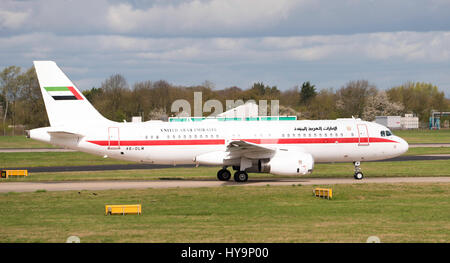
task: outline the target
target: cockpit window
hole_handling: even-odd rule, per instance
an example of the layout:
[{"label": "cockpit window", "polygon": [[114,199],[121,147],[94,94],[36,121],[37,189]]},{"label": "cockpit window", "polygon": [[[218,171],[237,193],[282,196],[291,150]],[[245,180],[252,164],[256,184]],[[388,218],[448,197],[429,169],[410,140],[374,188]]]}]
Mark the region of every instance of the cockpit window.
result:
[{"label": "cockpit window", "polygon": [[381,136],[384,137],[385,135],[385,131],[381,131]]},{"label": "cockpit window", "polygon": [[391,136],[392,134],[388,129],[386,132],[386,136]]}]

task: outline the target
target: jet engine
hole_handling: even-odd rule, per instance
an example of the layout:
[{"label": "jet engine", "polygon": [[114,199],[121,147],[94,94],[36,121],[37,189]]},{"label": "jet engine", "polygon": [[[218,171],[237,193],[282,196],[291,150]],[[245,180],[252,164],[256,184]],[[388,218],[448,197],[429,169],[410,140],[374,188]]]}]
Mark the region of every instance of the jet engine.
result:
[{"label": "jet engine", "polygon": [[273,174],[278,175],[303,175],[311,173],[314,167],[314,160],[311,154],[303,152],[295,151],[287,151],[279,150],[273,157],[267,160],[259,160],[258,164],[258,168],[259,172],[264,172]]}]

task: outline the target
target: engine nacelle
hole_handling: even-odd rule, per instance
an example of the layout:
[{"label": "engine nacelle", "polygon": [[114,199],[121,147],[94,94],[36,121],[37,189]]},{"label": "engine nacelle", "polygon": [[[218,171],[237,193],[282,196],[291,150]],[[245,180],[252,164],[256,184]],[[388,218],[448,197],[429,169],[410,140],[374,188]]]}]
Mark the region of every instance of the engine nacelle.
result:
[{"label": "engine nacelle", "polygon": [[297,151],[283,151],[279,150],[270,160],[260,160],[258,164],[258,168],[260,172],[265,172],[277,175],[303,175],[311,173],[314,167],[314,160],[311,154]]}]

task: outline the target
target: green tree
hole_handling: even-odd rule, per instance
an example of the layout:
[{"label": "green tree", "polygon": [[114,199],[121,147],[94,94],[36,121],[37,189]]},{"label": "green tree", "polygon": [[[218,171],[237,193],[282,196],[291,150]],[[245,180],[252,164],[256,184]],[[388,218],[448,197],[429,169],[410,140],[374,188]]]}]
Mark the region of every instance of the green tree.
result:
[{"label": "green tree", "polygon": [[303,105],[307,105],[317,94],[316,90],[315,89],[315,85],[310,85],[312,84],[308,81],[303,83],[301,88],[300,95],[300,104]]},{"label": "green tree", "polygon": [[82,91],[83,95],[85,96],[87,100],[91,102],[97,97],[101,96],[103,94],[103,90],[101,88],[97,88],[93,87],[89,90],[86,90]]},{"label": "green tree", "polygon": [[390,100],[394,102],[398,102],[403,104],[406,112],[411,112],[416,113],[420,120],[427,122],[431,112],[431,110],[446,111],[448,106],[445,99],[444,92],[440,92],[437,86],[430,83],[414,82],[409,82],[402,85],[387,90],[387,93]]},{"label": "green tree", "polygon": [[336,105],[336,96],[335,92],[331,89],[322,89],[311,101],[308,107],[307,107],[310,119],[334,119],[338,117]]}]

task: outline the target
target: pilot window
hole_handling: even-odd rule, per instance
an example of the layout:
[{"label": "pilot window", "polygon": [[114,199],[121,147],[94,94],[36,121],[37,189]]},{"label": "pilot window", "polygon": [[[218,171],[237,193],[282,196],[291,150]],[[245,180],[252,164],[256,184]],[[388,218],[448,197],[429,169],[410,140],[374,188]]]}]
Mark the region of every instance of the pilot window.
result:
[{"label": "pilot window", "polygon": [[388,130],[386,130],[386,136],[390,136],[393,134]]},{"label": "pilot window", "polygon": [[385,135],[385,131],[381,131],[381,136],[384,137]]}]

